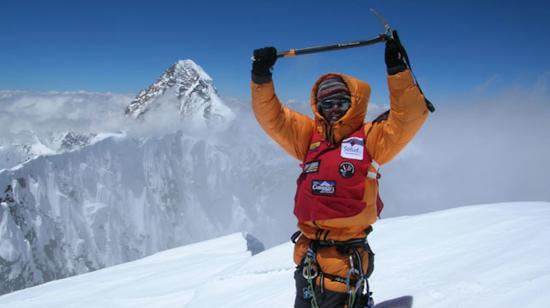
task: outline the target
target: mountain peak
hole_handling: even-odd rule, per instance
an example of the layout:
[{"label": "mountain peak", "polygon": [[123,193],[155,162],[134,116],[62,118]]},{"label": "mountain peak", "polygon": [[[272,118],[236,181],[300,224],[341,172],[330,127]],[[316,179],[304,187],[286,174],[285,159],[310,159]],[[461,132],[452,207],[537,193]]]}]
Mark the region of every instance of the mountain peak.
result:
[{"label": "mountain peak", "polygon": [[172,72],[172,77],[178,79],[178,78],[191,79],[199,78],[208,81],[212,81],[212,78],[198,65],[193,61],[189,59],[184,60],[180,60],[171,66],[167,72]]},{"label": "mountain peak", "polygon": [[223,103],[214,86],[212,78],[198,65],[190,59],[178,61],[167,69],[156,82],[147,89],[141,91],[126,109],[126,115],[136,119],[143,119],[153,110],[165,115],[170,115],[177,112],[182,120],[187,124],[187,128],[212,128],[220,124],[229,122],[234,116],[232,111]]}]

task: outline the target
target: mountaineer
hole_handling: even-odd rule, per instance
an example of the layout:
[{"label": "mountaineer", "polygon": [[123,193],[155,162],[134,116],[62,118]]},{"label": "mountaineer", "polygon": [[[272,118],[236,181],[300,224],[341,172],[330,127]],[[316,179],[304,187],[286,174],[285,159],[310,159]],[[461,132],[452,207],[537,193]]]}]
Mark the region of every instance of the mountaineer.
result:
[{"label": "mountaineer", "polygon": [[300,161],[302,171],[297,181],[294,212],[298,220],[299,231],[292,237],[295,244],[294,253],[296,289],[295,308],[314,307],[373,307],[367,280],[373,270],[374,255],[366,239],[383,206],[378,194],[379,168],[394,158],[414,136],[428,117],[428,110],[425,100],[410,71],[403,61],[404,49],[398,40],[389,39],[386,43],[385,51],[390,97],[390,110],[372,122],[364,123],[371,91],[369,84],[350,76],[339,73],[331,73],[321,76],[313,85],[310,102],[314,119],[283,106],[275,94],[272,78],[272,68],[277,58],[277,51],[273,46],[254,50],[254,60],[252,66],[252,106],[257,120],[266,133],[290,155]]}]

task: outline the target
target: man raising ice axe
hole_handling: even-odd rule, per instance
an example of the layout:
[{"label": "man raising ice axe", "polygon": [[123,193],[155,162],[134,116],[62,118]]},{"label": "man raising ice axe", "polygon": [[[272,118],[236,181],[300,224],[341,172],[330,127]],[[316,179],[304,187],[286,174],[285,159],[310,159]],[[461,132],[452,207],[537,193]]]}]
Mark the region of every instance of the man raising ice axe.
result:
[{"label": "man raising ice axe", "polygon": [[272,46],[254,50],[252,69],[252,105],[256,118],[264,130],[288,153],[300,161],[302,171],[297,180],[294,213],[297,217],[299,231],[291,238],[295,244],[294,252],[296,289],[295,308],[316,307],[338,308],[374,307],[368,283],[368,279],[373,270],[374,255],[367,241],[367,237],[383,206],[378,194],[379,168],[395,157],[414,136],[427,118],[429,109],[433,111],[433,106],[425,99],[412,74],[406,53],[395,31],[385,23],[385,33],[372,40],[362,41],[364,46],[385,41],[385,60],[387,67],[391,110],[372,122],[364,122],[370,94],[369,84],[350,76],[339,73],[324,74],[313,85],[310,102],[313,113],[313,119],[290,109],[281,104],[275,93],[272,77],[272,68],[278,57],[290,56],[321,51],[353,47],[356,42],[293,50],[280,53]]}]

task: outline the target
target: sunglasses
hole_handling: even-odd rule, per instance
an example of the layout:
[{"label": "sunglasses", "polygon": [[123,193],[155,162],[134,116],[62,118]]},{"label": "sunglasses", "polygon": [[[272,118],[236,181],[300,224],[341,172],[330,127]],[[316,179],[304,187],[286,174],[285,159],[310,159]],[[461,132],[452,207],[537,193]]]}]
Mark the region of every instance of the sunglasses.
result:
[{"label": "sunglasses", "polygon": [[320,107],[325,110],[327,110],[331,109],[335,106],[337,106],[341,109],[346,110],[350,107],[351,103],[352,102],[348,99],[328,99],[330,100],[325,100],[320,102]]}]

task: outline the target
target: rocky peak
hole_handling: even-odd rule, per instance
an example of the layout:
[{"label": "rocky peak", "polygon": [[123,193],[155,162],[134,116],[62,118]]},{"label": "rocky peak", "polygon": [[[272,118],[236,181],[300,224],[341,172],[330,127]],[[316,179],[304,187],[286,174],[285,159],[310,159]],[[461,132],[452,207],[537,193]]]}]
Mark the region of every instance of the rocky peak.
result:
[{"label": "rocky peak", "polygon": [[192,126],[201,128],[210,127],[215,123],[226,122],[233,118],[233,114],[229,108],[221,101],[213,84],[213,80],[201,67],[191,60],[180,60],[173,65],[164,72],[159,79],[146,89],[141,91],[126,109],[126,115],[136,119],[145,117],[151,110],[162,110],[171,113],[177,110],[181,118]]},{"label": "rocky peak", "polygon": [[67,132],[64,136],[61,141],[59,148],[61,152],[74,150],[79,149],[90,144],[92,138],[97,135],[92,133],[86,134],[71,132]]}]

